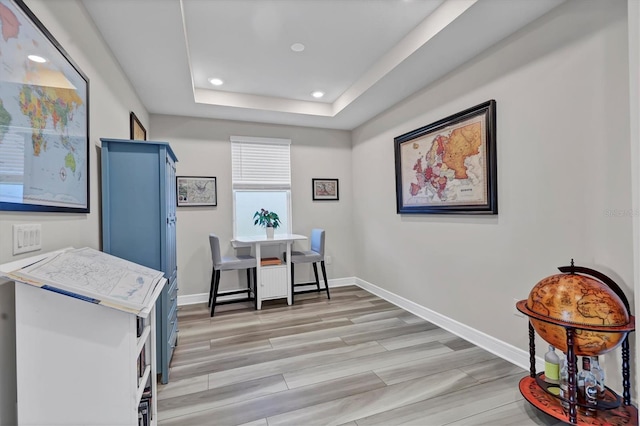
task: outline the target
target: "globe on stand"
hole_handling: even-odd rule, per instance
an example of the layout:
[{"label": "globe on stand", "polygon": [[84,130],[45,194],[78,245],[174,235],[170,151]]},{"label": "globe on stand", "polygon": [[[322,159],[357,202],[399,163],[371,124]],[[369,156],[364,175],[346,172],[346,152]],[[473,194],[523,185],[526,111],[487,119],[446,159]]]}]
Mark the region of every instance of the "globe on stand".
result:
[{"label": "globe on stand", "polygon": [[[533,287],[526,302],[526,306],[529,310],[552,320],[556,320],[576,325],[599,326],[623,326],[628,324],[630,319],[627,309],[621,299],[610,287],[594,278],[573,273],[551,275],[543,279]],[[627,333],[584,330],[576,327],[574,337],[575,356],[594,356],[601,355],[614,349],[622,342]],[[547,342],[562,351],[567,353],[566,329],[562,326],[531,318],[531,323],[538,334]]]}]

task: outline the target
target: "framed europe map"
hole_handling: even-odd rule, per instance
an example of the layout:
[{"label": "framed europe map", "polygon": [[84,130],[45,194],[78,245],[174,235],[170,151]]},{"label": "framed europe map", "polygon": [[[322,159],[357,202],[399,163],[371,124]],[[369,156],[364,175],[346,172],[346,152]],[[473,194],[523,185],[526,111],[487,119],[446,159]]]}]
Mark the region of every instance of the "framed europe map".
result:
[{"label": "framed europe map", "polygon": [[0,111],[0,210],[18,210],[89,213],[89,80],[55,39],[22,0],[0,0]]},{"label": "framed europe map", "polygon": [[395,138],[395,157],[397,214],[498,214],[497,196],[496,127],[496,107],[494,99],[486,102]]}]

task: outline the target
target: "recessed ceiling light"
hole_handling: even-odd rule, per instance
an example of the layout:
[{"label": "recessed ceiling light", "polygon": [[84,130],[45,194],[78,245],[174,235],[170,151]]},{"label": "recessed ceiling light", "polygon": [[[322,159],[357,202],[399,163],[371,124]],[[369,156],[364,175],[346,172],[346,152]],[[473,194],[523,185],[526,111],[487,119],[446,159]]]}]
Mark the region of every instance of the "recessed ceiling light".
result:
[{"label": "recessed ceiling light", "polygon": [[34,62],[40,63],[44,63],[48,61],[44,58],[40,56],[36,55],[28,55],[28,59]]},{"label": "recessed ceiling light", "polygon": [[313,91],[311,95],[315,98],[322,98],[324,96],[324,92],[320,91]]},{"label": "recessed ceiling light", "polygon": [[215,86],[219,86],[223,84],[224,83],[223,80],[222,80],[218,78],[209,78],[208,80],[211,84]]},{"label": "recessed ceiling light", "polygon": [[301,43],[295,43],[290,46],[291,50],[295,52],[301,52],[305,50],[305,45]]}]

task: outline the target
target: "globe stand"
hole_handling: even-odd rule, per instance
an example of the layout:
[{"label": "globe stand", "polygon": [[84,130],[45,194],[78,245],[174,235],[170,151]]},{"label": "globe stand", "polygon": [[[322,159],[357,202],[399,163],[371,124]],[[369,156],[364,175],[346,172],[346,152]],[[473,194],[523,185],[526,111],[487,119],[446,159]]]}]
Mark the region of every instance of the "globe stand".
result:
[{"label": "globe stand", "polygon": [[[623,401],[621,397],[608,387],[606,387],[604,398],[598,400],[595,408],[599,410],[609,410],[617,408],[621,405]],[[545,380],[544,372],[539,372],[535,377],[536,384],[543,390],[550,395],[560,400],[569,403],[569,399],[564,399],[559,396],[560,388],[558,383],[550,383]],[[584,409],[592,407],[576,402],[577,408],[582,408]]]},{"label": "globe stand", "polygon": [[[567,365],[569,379],[568,388],[568,413],[562,406],[561,402],[562,398],[549,392],[547,386],[541,386],[539,382],[540,378],[536,373],[535,361],[535,330],[530,319],[528,326],[529,330],[530,375],[520,380],[519,388],[524,398],[535,407],[556,419],[573,424],[583,424],[638,425],[638,413],[637,408],[631,405],[629,351],[628,333],[635,330],[635,317],[631,315],[628,300],[620,288],[612,279],[597,271],[583,267],[575,266],[572,259],[571,265],[557,268],[562,272],[572,274],[581,274],[589,275],[599,280],[611,289],[621,300],[629,316],[629,321],[626,325],[614,326],[602,326],[570,323],[545,316],[531,310],[527,305],[527,300],[519,301],[516,305],[517,309],[530,318],[547,323],[563,327],[566,331]],[[601,404],[597,407],[595,416],[588,416],[578,413],[577,390],[577,370],[574,338],[576,330],[585,330],[603,333],[623,333],[622,345],[623,404]],[[618,400],[619,396],[608,388],[608,398]]]}]

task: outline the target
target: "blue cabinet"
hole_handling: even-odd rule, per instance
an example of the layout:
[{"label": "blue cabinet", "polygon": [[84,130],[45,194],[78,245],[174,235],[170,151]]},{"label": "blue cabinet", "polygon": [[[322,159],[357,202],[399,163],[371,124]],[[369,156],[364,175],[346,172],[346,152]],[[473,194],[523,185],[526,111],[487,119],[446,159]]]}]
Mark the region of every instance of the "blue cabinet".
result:
[{"label": "blue cabinet", "polygon": [[169,365],[177,339],[177,289],[176,224],[176,193],[175,164],[177,160],[169,144],[164,142],[121,140],[103,138],[101,154],[102,178],[102,247],[104,252],[164,272],[167,284],[156,304],[157,343],[157,369],[163,383],[169,383]]}]

